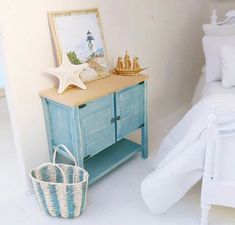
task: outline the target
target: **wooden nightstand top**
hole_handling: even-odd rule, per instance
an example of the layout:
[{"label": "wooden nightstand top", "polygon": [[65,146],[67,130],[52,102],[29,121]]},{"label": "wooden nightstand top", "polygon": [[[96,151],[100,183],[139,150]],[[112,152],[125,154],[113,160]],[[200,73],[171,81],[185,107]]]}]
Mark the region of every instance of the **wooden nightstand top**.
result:
[{"label": "wooden nightstand top", "polygon": [[68,89],[62,94],[61,95],[57,93],[57,88],[54,88],[50,89],[40,92],[40,96],[51,100],[70,107],[76,107],[80,105],[84,104],[90,101],[97,99],[115,92],[120,90],[147,80],[149,77],[148,75],[132,76],[126,76],[110,75],[111,76],[91,82],[86,84],[86,85],[88,89],[86,90],[82,90],[76,87]]}]

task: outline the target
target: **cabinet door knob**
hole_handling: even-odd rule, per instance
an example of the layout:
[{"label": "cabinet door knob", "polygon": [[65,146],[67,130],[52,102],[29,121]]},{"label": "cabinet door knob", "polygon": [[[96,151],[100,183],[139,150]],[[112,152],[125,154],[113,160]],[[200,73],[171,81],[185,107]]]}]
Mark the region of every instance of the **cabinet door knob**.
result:
[{"label": "cabinet door knob", "polygon": [[114,123],[115,122],[115,118],[112,118],[111,121],[111,123]]},{"label": "cabinet door knob", "polygon": [[120,120],[120,116],[118,116],[117,115],[116,120]]}]

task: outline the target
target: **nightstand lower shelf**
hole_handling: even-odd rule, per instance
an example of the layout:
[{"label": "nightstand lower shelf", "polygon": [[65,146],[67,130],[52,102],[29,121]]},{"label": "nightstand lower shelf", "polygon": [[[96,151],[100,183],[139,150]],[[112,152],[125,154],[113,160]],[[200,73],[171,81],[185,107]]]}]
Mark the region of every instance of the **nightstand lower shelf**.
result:
[{"label": "nightstand lower shelf", "polygon": [[88,172],[90,177],[89,178],[89,184],[93,183],[108,173],[112,170],[120,165],[129,159],[133,156],[138,152],[141,151],[141,145],[126,139],[123,139],[109,147],[104,150],[98,154],[84,161],[84,167]]},{"label": "nightstand lower shelf", "polygon": [[[141,151],[141,145],[138,144],[127,139],[122,139],[99,153],[85,160],[84,161],[84,169],[88,171],[89,175],[89,184],[93,183],[114,169],[129,159],[133,156],[138,152]],[[57,158],[57,163],[74,164],[71,160],[69,155],[62,150],[60,148],[58,151],[59,154]]]}]

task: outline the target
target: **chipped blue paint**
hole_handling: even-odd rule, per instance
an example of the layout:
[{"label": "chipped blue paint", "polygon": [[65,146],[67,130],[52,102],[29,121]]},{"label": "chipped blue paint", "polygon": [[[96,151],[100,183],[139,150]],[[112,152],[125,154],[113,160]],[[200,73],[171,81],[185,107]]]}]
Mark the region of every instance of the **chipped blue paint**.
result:
[{"label": "chipped blue paint", "polygon": [[[87,102],[85,107],[69,107],[47,99],[42,98],[45,117],[50,156],[52,160],[53,148],[60,144],[66,145],[71,151],[77,160],[80,167],[87,169],[90,174],[94,174],[90,178],[90,183],[97,180],[113,169],[133,156],[136,152],[141,151],[143,159],[148,157],[148,135],[147,112],[147,81],[124,89],[91,102]],[[137,129],[141,129],[142,132],[141,145],[135,143],[125,139],[126,136]],[[62,159],[64,157],[69,158],[66,153],[61,150],[59,153]],[[120,146],[124,149],[128,149],[130,144],[132,147],[129,152],[120,150]],[[106,162],[102,166],[100,162]],[[100,173],[94,172],[99,170]]]}]

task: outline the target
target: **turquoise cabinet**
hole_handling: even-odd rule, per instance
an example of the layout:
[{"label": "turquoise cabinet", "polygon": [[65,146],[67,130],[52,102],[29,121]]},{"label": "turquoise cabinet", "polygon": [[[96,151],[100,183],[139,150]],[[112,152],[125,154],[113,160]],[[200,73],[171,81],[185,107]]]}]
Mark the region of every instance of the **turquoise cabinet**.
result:
[{"label": "turquoise cabinet", "polygon": [[82,138],[84,141],[84,157],[90,157],[101,151],[111,145],[115,143],[116,139],[115,138],[115,119],[114,121],[115,115],[114,94],[111,94],[95,101],[88,103],[81,108],[80,109],[80,121],[82,133]]},{"label": "turquoise cabinet", "polygon": [[125,137],[132,132],[140,128],[144,125],[144,83],[141,83],[141,84],[133,86],[117,92],[116,95],[116,103],[117,125],[117,140],[120,140]]},{"label": "turquoise cabinet", "polygon": [[62,143],[68,147],[69,149],[73,149],[72,130],[73,130],[72,125],[70,121],[72,119],[71,116],[71,110],[68,108],[55,102],[51,101],[45,101],[45,107],[47,114],[46,116],[48,117],[47,122],[48,129],[47,131],[49,135],[50,133],[50,140],[53,146],[56,146]]},{"label": "turquoise cabinet", "polygon": [[[67,91],[66,95],[62,96],[57,95],[53,90],[41,94],[43,105],[46,124],[49,149],[51,160],[55,146],[62,144],[66,145],[71,151],[76,158],[80,165],[88,171],[90,175],[90,183],[94,182],[139,152],[141,152],[143,158],[147,158],[148,154],[147,112],[147,100],[146,89],[147,85],[145,77],[131,78],[113,78],[111,77],[107,79],[116,79],[114,84],[106,94],[100,94],[101,88],[96,93],[96,87],[90,88],[89,92],[78,90],[71,90]],[[142,132],[142,137],[141,144],[136,143],[126,139],[127,135],[140,128]],[[58,160],[66,163],[70,162],[69,157],[61,148]],[[102,79],[102,81],[95,81],[97,85],[105,85],[101,82],[107,81]],[[119,88],[124,81],[127,83],[124,88]],[[84,102],[77,103],[82,97]],[[97,97],[97,93],[102,96]],[[130,84],[128,86],[127,80]]]}]

